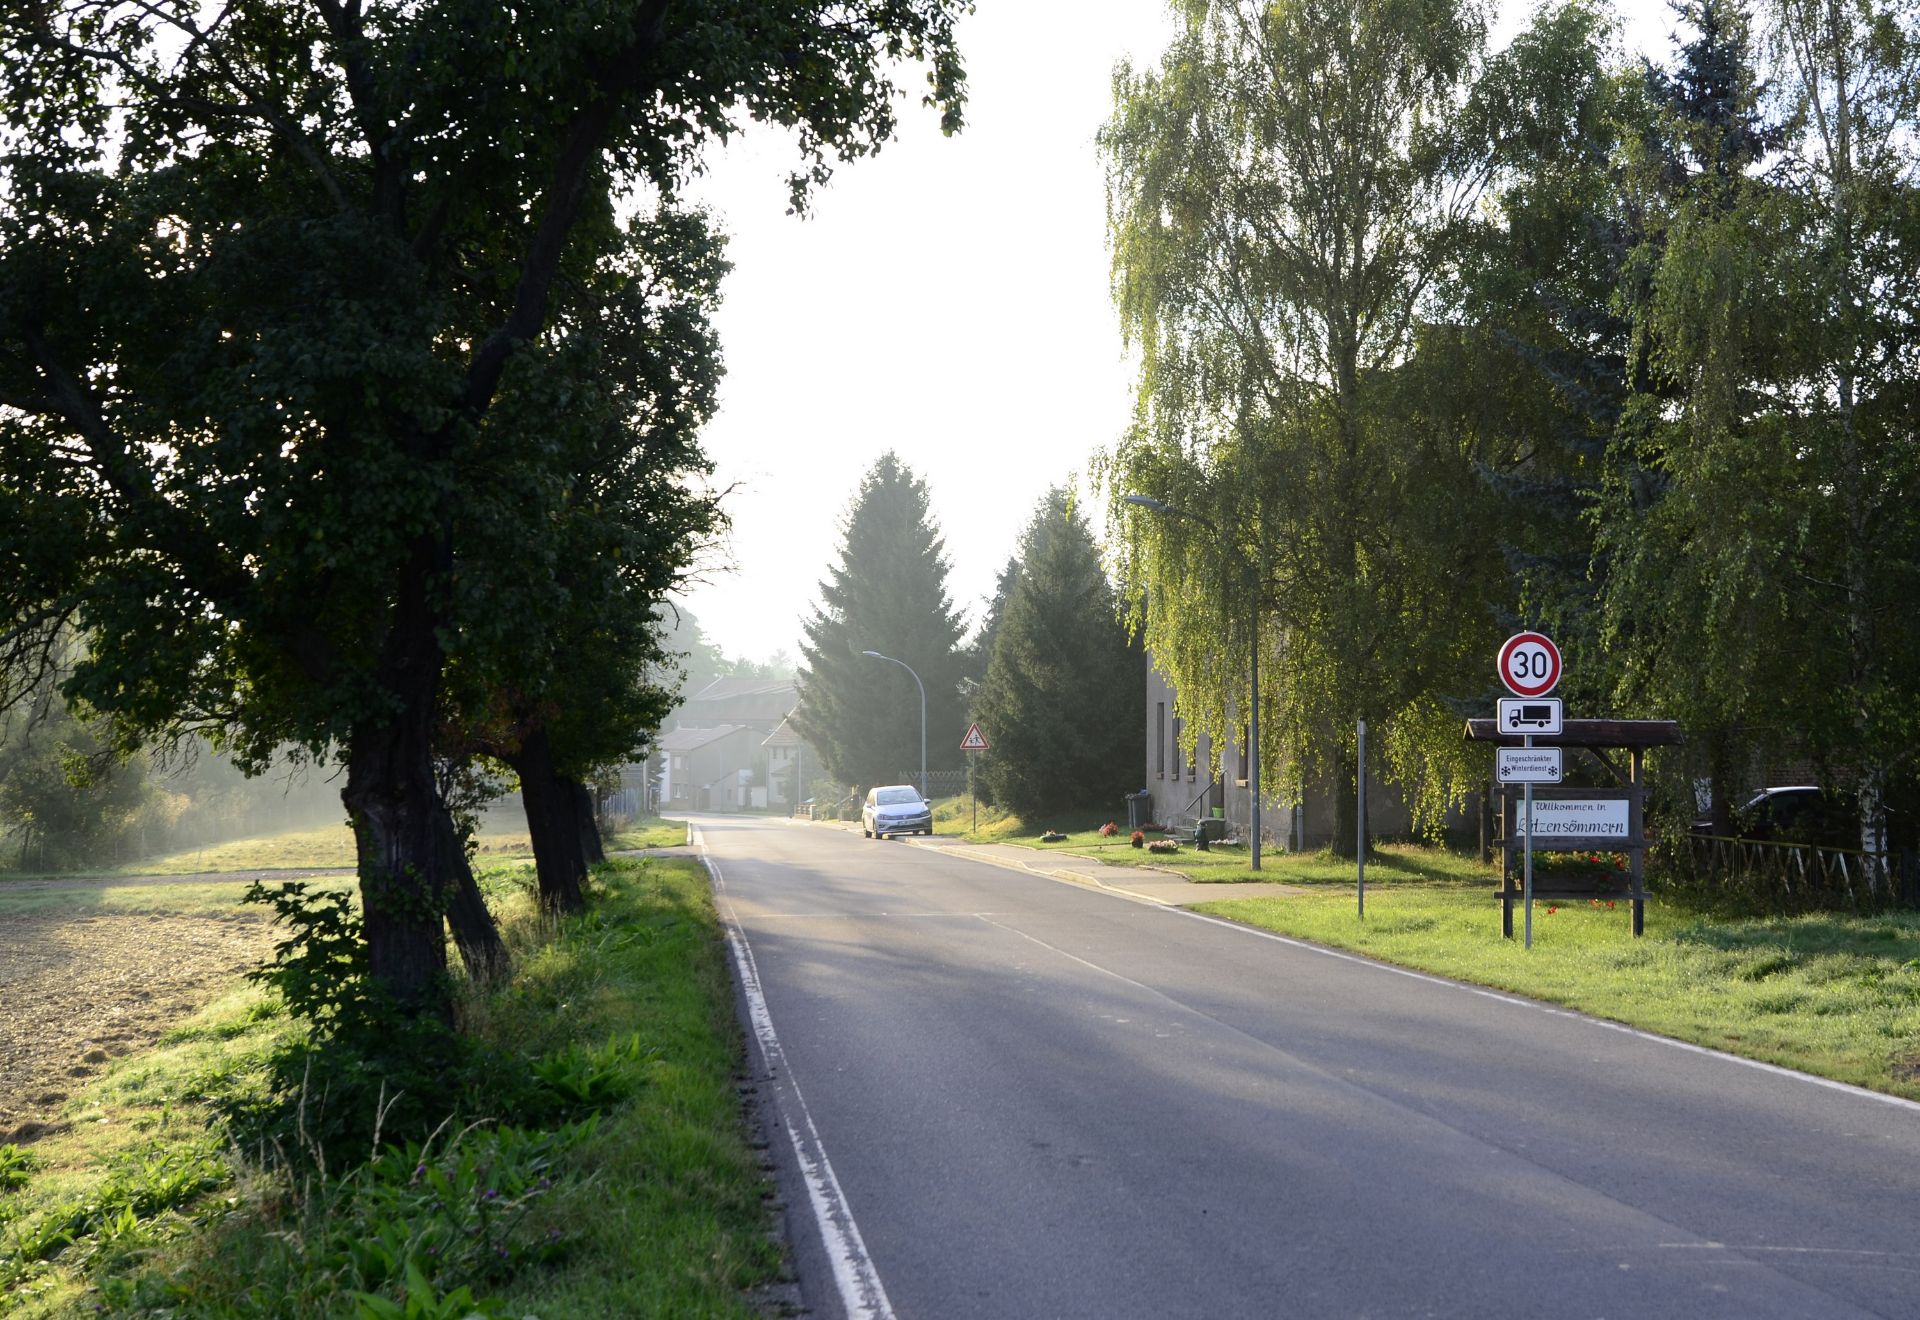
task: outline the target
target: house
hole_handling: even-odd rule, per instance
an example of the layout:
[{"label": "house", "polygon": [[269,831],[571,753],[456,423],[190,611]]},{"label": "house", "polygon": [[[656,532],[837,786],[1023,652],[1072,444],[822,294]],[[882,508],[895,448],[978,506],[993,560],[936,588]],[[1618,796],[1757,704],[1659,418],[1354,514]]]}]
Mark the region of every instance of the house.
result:
[{"label": "house", "polygon": [[[1179,751],[1184,729],[1177,713],[1175,689],[1147,654],[1145,786],[1151,797],[1149,814],[1153,820],[1173,826],[1220,812],[1242,838],[1250,831],[1252,802],[1247,750],[1237,738],[1216,749],[1207,734],[1199,733],[1190,757]],[[1332,843],[1336,814],[1332,787],[1323,783],[1307,785],[1299,803],[1286,803],[1264,795],[1261,804],[1263,841],[1291,850],[1318,849]],[[1412,819],[1400,794],[1385,784],[1369,784],[1367,811],[1369,832],[1373,837],[1411,834]],[[1275,738],[1262,739],[1262,753],[1275,766],[1285,754]],[[1464,815],[1449,819],[1450,828],[1467,824]]]},{"label": "house", "polygon": [[807,799],[806,776],[809,770],[817,774],[820,763],[817,756],[794,727],[792,720],[786,717],[761,744],[765,757],[768,804],[773,809],[790,809]]},{"label": "house", "polygon": [[760,738],[758,731],[743,725],[725,724],[710,728],[677,728],[661,734],[655,742],[659,807],[687,810],[738,810],[752,803],[751,769]]},{"label": "house", "polygon": [[788,720],[797,703],[797,687],[793,679],[731,678],[715,679],[686,699],[669,718],[668,726],[656,739],[651,778],[656,809],[725,811],[746,810],[789,810],[804,797],[805,774],[820,763]]}]

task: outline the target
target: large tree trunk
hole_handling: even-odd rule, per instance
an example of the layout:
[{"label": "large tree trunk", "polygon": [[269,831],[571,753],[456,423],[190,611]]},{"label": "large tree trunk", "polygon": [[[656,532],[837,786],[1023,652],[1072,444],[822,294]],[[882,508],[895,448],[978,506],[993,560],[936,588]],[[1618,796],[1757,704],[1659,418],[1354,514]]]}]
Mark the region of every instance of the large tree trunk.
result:
[{"label": "large tree trunk", "polygon": [[341,795],[355,830],[365,938],[372,977],[409,1015],[432,1016],[451,1023],[451,1006],[445,981],[444,898],[449,889],[448,860],[437,823],[444,810],[439,801],[431,763],[430,703],[416,695],[397,716],[356,726],[349,737],[349,777]]},{"label": "large tree trunk", "polygon": [[518,776],[535,858],[539,898],[543,910],[554,913],[577,913],[585,909],[583,885],[587,869],[574,795],[554,769],[549,741],[544,728],[536,728],[523,739],[518,751],[506,761]]},{"label": "large tree trunk", "polygon": [[449,812],[443,806],[439,814],[438,832],[452,884],[446,900],[447,921],[470,978],[483,986],[503,981],[511,972],[511,958],[476,882],[464,844]]},{"label": "large tree trunk", "polygon": [[563,779],[573,798],[584,860],[590,865],[604,863],[607,859],[595,814],[593,793],[587,784],[579,780]]},{"label": "large tree trunk", "polygon": [[434,741],[439,687],[445,656],[438,639],[438,619],[431,598],[432,584],[450,556],[443,536],[417,539],[399,576],[391,630],[382,648],[378,686],[391,703],[382,713],[355,722],[348,734],[348,776],[341,796],[355,832],[363,927],[372,979],[411,1017],[433,1017],[451,1026],[452,1008],[446,974],[444,903],[452,886],[440,823],[445,814],[434,772]]}]

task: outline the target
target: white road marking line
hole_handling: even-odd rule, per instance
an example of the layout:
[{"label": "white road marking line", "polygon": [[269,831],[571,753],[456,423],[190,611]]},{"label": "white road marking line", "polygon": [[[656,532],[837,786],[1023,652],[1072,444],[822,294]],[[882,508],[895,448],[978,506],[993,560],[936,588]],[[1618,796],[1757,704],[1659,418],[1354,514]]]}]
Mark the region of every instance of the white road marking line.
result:
[{"label": "white road marking line", "polygon": [[860,921],[884,919],[962,919],[969,920],[1001,914],[981,912],[899,912],[861,913],[838,911],[779,913],[761,911],[755,914],[758,921],[807,920],[833,920]]},{"label": "white road marking line", "polygon": [[1589,1025],[1603,1028],[1651,1042],[1914,1112],[1920,1113],[1919,1102],[1680,1040],[1572,1010],[1482,988],[1330,948],[1201,913],[1168,905],[1165,909],[1193,919],[1343,961]]},{"label": "white road marking line", "polygon": [[[850,1320],[894,1320],[894,1312],[831,1165],[802,1094],[789,1069],[762,991],[753,953],[728,899],[725,904],[728,942],[749,1008],[750,1021],[775,1091],[784,1093],[791,1103],[781,1103],[783,1121],[808,1193],[809,1199],[846,1313]],[[724,882],[718,865],[704,849],[704,841],[690,825],[690,833],[718,893],[725,897]]]},{"label": "white road marking line", "polygon": [[[1658,1250],[1756,1253],[1769,1254],[1797,1254],[1857,1257],[1896,1260],[1913,1259],[1916,1253],[1858,1249],[1766,1245],[1726,1244],[1717,1242],[1663,1243],[1651,1244]],[[1607,1250],[1628,1251],[1637,1249],[1632,1247],[1614,1246]]]}]

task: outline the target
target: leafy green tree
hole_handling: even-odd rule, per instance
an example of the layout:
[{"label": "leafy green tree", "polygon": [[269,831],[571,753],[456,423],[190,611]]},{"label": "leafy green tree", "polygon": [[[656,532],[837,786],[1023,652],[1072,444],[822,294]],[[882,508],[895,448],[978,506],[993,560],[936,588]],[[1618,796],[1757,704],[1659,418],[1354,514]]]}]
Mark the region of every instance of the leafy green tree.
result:
[{"label": "leafy green tree", "polygon": [[[1466,536],[1477,485],[1452,436],[1424,426],[1404,378],[1425,303],[1451,262],[1490,165],[1460,133],[1485,37],[1478,10],[1446,0],[1182,1],[1183,28],[1156,70],[1116,75],[1116,112],[1100,136],[1109,164],[1115,302],[1141,362],[1135,427],[1100,470],[1112,491],[1153,496],[1188,516],[1161,516],[1115,501],[1125,591],[1138,610],[1154,660],[1174,682],[1187,729],[1226,738],[1249,703],[1249,648],[1263,652],[1262,725],[1291,755],[1263,757],[1264,790],[1327,776],[1351,784],[1355,718],[1387,726],[1389,764],[1434,810],[1468,786],[1455,717],[1440,697],[1480,683],[1496,629],[1482,596],[1505,578],[1483,539]],[[1354,838],[1352,792],[1340,791],[1337,847]]]},{"label": "leafy green tree", "polygon": [[[493,620],[505,628],[489,683],[461,698],[478,710],[467,751],[481,750],[514,771],[526,810],[542,906],[555,913],[581,910],[587,864],[602,857],[587,781],[644,757],[678,685],[661,681],[666,659],[656,608],[683,580],[720,521],[715,499],[689,484],[710,471],[697,439],[714,406],[721,367],[711,317],[726,269],[719,241],[700,216],[676,216],[656,226],[645,244],[653,262],[646,281],[608,296],[609,316],[593,326],[568,327],[564,342],[571,369],[563,399],[548,400],[516,419],[525,436],[496,456],[498,510],[479,516],[464,538],[492,591],[518,579],[514,594],[552,593],[555,606],[537,620]],[[518,526],[527,483],[553,480],[546,469],[575,474],[549,516],[540,553],[528,553]],[[645,418],[644,437],[630,431],[631,418]]]},{"label": "leafy green tree", "polygon": [[948,594],[944,543],[932,520],[926,484],[889,451],[864,476],[845,519],[840,557],[821,585],[821,601],[805,625],[796,723],[834,779],[857,785],[887,783],[919,764],[922,741],[921,696],[912,676],[899,666],[864,655],[873,650],[911,667],[925,689],[927,758],[930,769],[957,766],[964,719],[960,694],[962,621]]},{"label": "leafy green tree", "polygon": [[989,798],[1032,820],[1049,812],[1101,803],[1116,804],[1137,785],[1145,758],[1144,732],[1139,715],[1145,700],[1145,656],[1117,615],[1115,595],[1086,520],[1057,488],[1042,500],[1024,533],[993,636],[991,658],[974,713],[993,748],[980,773]]},{"label": "leafy green tree", "polygon": [[1920,631],[1902,602],[1920,585],[1920,526],[1909,494],[1920,485],[1920,463],[1910,439],[1917,345],[1901,292],[1916,280],[1916,175],[1908,134],[1920,95],[1920,47],[1911,13],[1879,5],[1768,5],[1781,139],[1762,120],[1768,92],[1737,7],[1704,5],[1688,11],[1697,33],[1672,84],[1711,92],[1670,97],[1681,148],[1648,187],[1660,207],[1657,240],[1643,245],[1632,295],[1636,337],[1650,379],[1629,413],[1620,471],[1646,476],[1610,489],[1608,615],[1626,697],[1677,708],[1709,742],[1717,788],[1745,774],[1755,752],[1812,756],[1830,781],[1852,771],[1862,778],[1870,844],[1884,841],[1881,802],[1889,778],[1911,773],[1920,717]]},{"label": "leafy green tree", "polygon": [[[271,2],[211,9],[188,0],[62,0],[11,7],[0,29],[0,96],[11,155],[0,188],[0,610],[8,626],[78,613],[89,645],[69,690],[133,730],[208,729],[252,766],[287,743],[346,762],[345,801],[358,838],[368,968],[412,1012],[445,1015],[443,909],[458,848],[434,779],[451,660],[478,686],[492,677],[514,626],[540,626],[567,601],[536,575],[508,576],[466,539],[481,516],[508,516],[530,560],[548,557],[578,478],[566,447],[526,453],[528,414],[563,414],[581,377],[567,344],[647,297],[657,227],[679,223],[671,197],[707,145],[748,115],[791,128],[803,160],[791,183],[796,207],[836,160],[870,152],[893,133],[896,58],[930,64],[929,100],[956,127],[962,86],[951,26],[961,0],[795,3],[497,0]],[[593,371],[644,375],[650,345],[609,346]],[[524,502],[503,509],[502,461]],[[647,419],[632,418],[626,434],[644,446]]]},{"label": "leafy green tree", "polygon": [[57,870],[104,860],[149,810],[158,795],[144,758],[130,757],[116,748],[112,733],[102,721],[83,719],[67,708],[51,682],[42,682],[20,703],[0,717],[0,829],[17,841],[19,865],[24,869]]}]

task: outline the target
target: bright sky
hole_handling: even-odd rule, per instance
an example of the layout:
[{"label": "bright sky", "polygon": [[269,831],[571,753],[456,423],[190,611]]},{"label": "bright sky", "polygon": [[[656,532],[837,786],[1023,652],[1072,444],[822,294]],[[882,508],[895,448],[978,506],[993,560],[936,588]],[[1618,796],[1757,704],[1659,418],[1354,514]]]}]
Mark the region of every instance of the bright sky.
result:
[{"label": "bright sky", "polygon": [[[931,112],[903,106],[901,134],[876,157],[842,168],[804,221],[787,215],[785,179],[795,156],[772,132],[740,138],[695,192],[721,216],[734,266],[718,322],[727,368],[720,411],[705,436],[734,525],[729,560],[685,598],[709,634],[730,655],[759,659],[783,648],[797,655],[802,622],[839,547],[839,523],[861,474],[889,447],[927,480],[948,551],[952,598],[974,617],[1044,490],[1084,473],[1090,456],[1116,439],[1128,418],[1131,384],[1109,295],[1103,170],[1093,139],[1109,113],[1115,62],[1153,63],[1172,29],[1162,0],[981,0],[958,34],[971,87],[965,131],[944,139]],[[1673,25],[1662,0],[1621,0],[1631,45],[1659,49]],[[1508,0],[1508,23],[1529,8]]]}]

